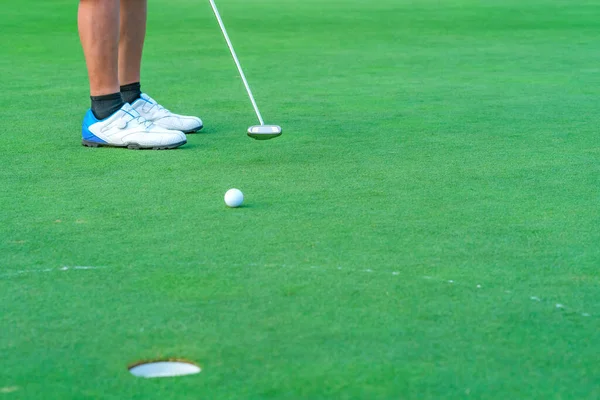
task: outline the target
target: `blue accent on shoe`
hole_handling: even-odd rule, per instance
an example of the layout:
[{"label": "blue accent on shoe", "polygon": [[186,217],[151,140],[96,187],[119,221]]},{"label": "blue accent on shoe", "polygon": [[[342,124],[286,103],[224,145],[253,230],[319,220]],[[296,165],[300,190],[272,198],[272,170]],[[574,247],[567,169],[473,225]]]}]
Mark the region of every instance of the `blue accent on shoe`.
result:
[{"label": "blue accent on shoe", "polygon": [[128,111],[124,110],[120,110],[126,113],[131,116],[131,117],[135,119],[139,117],[139,116],[140,115],[136,116],[132,114]]},{"label": "blue accent on shoe", "polygon": [[82,138],[83,140],[97,143],[106,144],[107,142],[94,135],[89,129],[90,126],[100,121],[96,118],[91,109],[86,113],[83,121],[82,128]]}]

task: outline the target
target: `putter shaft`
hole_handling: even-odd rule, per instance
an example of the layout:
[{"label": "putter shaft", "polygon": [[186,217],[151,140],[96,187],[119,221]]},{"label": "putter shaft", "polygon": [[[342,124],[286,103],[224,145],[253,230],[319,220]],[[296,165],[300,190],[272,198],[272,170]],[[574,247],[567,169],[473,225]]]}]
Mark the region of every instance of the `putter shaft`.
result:
[{"label": "putter shaft", "polygon": [[264,125],[264,122],[257,105],[239,61],[232,44],[230,40],[223,22],[214,0],[209,0],[214,13],[216,17],[222,32],[235,63],[243,82],[256,114],[259,121],[261,125]]}]

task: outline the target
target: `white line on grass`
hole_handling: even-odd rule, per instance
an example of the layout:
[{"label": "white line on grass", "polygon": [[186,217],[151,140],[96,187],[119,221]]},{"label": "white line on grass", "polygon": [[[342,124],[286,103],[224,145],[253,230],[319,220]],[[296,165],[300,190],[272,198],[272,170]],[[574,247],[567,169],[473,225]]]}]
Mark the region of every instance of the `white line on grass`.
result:
[{"label": "white line on grass", "polygon": [[[362,273],[366,272],[371,273],[390,274],[393,276],[401,276],[400,271],[381,271],[370,269],[366,269],[354,270],[339,266],[334,268],[323,267],[314,265],[309,267],[312,270],[333,271],[333,270],[350,272],[353,273]],[[438,278],[426,275],[421,278],[434,282],[441,282],[456,286],[467,286],[473,288],[481,289],[483,288],[481,284],[461,284],[452,279],[448,280],[449,279]],[[582,312],[572,309],[561,303],[557,303],[553,302],[552,305],[554,309],[561,309],[566,311],[570,311],[570,313],[577,314],[583,317],[590,317],[593,315],[586,312]],[[530,300],[543,303],[547,303],[551,300],[543,300],[542,298],[535,296],[529,296]],[[513,290],[504,290],[504,293],[508,294],[512,294]],[[297,267],[294,269],[300,269],[303,267]],[[292,266],[288,266],[288,268],[295,268]],[[258,264],[249,264],[253,266]]]},{"label": "white line on grass", "polygon": [[35,269],[29,270],[20,270],[0,275],[0,278],[10,278],[26,274],[34,274],[56,272],[62,272],[72,270],[95,270],[104,268],[106,267],[84,266],[60,266],[62,267],[54,268]]}]

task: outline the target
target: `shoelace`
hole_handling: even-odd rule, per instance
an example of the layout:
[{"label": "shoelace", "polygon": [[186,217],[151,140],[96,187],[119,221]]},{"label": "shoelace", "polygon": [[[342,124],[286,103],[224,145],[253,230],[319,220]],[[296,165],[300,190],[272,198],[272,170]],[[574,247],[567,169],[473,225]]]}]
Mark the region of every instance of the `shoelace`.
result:
[{"label": "shoelace", "polygon": [[124,115],[118,122],[116,126],[120,129],[124,129],[127,127],[128,123],[134,120],[147,129],[151,127],[153,124],[153,122],[147,120],[143,117],[140,115],[136,116],[138,117],[132,117],[128,120],[127,121]]},{"label": "shoelace", "polygon": [[146,111],[148,112],[152,111],[155,107],[158,110],[154,112],[162,112],[166,115],[168,115],[172,113],[167,109],[161,105],[157,103],[149,103],[147,104],[151,104],[151,107]]},{"label": "shoelace", "polygon": [[136,121],[145,127],[146,129],[150,128],[153,124],[153,122],[147,120],[141,116],[138,116],[136,119]]}]

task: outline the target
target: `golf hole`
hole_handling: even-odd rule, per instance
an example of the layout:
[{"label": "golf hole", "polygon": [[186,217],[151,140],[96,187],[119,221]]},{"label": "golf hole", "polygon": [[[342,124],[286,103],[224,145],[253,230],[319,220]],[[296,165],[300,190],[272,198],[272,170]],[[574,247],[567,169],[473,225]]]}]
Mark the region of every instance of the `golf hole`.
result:
[{"label": "golf hole", "polygon": [[164,361],[155,361],[141,362],[129,367],[129,370],[131,374],[137,377],[148,378],[158,378],[182,376],[197,374],[202,371],[200,367],[188,361],[174,360],[166,360]]}]

